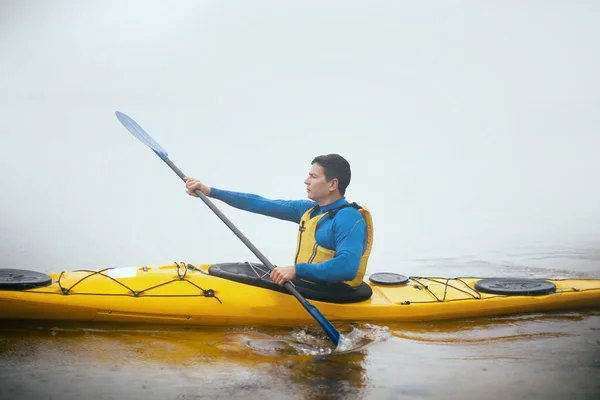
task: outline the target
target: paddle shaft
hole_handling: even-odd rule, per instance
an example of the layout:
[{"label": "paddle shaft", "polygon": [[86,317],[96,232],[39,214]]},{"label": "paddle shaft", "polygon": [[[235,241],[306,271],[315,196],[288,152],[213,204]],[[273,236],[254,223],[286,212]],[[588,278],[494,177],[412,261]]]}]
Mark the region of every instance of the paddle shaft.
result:
[{"label": "paddle shaft", "polygon": [[[127,115],[116,110],[115,114],[119,120],[128,131],[139,140],[154,151],[181,179],[185,181],[186,175],[168,159],[168,154],[143,128]],[[340,333],[323,315],[316,307],[311,304],[297,291],[292,283],[288,281],[284,283],[284,287],[294,296],[321,326],[327,335],[337,347],[343,349],[349,346],[349,341],[344,338]],[[271,271],[275,268],[267,259],[229,220],[200,190],[194,190],[195,194],[202,199],[207,206],[224,222],[263,263]]]},{"label": "paddle shaft", "polygon": [[[197,189],[194,192],[236,235],[258,258],[262,263],[272,271],[275,267],[273,265],[250,241],[214,204],[201,190]],[[305,307],[310,304],[300,295],[291,282],[288,281],[284,283],[284,287],[302,303]],[[181,179],[185,181],[186,175],[168,158],[163,160]]]}]

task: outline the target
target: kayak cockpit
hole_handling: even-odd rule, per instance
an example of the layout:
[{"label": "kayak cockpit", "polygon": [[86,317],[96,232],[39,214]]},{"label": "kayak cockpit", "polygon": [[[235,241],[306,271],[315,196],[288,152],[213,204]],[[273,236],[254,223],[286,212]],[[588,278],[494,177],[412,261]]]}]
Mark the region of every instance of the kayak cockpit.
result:
[{"label": "kayak cockpit", "polygon": [[[364,282],[355,290],[344,284],[338,283],[329,284],[323,283],[313,283],[305,281],[301,279],[294,279],[292,281],[299,293],[307,299],[326,302],[337,303],[354,303],[366,300],[370,298],[372,294],[372,290],[370,286]],[[285,288],[274,283],[270,278],[270,270],[262,264],[245,262],[230,262],[210,265],[207,272],[211,275],[245,284],[272,290],[288,294],[289,292]]]}]

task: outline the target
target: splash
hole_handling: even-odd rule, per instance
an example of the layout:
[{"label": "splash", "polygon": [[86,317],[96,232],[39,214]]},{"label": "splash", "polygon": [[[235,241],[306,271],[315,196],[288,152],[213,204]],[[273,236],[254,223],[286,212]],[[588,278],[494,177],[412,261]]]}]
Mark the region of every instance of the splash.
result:
[{"label": "splash", "polygon": [[328,338],[322,334],[320,330],[312,327],[302,328],[297,328],[286,334],[273,336],[268,338],[263,337],[259,339],[255,338],[246,341],[246,345],[255,351],[265,354],[285,356],[290,355],[311,356],[334,355],[345,354],[360,351],[372,345],[385,340],[392,336],[389,327],[366,324],[359,326],[347,326],[343,327],[338,345],[334,346]]}]

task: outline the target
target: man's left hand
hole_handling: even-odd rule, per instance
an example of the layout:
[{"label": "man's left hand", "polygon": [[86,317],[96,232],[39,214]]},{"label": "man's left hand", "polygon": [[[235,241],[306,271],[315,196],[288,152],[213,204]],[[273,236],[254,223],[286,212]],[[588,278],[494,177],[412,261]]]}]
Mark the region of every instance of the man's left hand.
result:
[{"label": "man's left hand", "polygon": [[293,265],[291,266],[277,267],[271,272],[270,277],[272,281],[281,286],[283,286],[285,282],[294,279],[296,275],[295,266]]}]

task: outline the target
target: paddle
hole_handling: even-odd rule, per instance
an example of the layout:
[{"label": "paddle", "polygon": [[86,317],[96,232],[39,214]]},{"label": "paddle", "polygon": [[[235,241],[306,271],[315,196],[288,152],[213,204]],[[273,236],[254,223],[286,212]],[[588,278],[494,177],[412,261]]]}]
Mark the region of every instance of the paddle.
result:
[{"label": "paddle", "polygon": [[[168,157],[167,153],[153,138],[130,117],[123,113],[116,111],[115,113],[118,119],[129,132],[143,143],[152,149],[183,181],[187,177]],[[292,283],[288,281],[283,285],[304,307],[321,326],[327,335],[338,349],[348,346],[340,332],[328,321],[318,309],[307,301],[295,288]],[[259,259],[259,260],[272,271],[275,267],[270,262],[237,228],[212,202],[212,201],[197,188],[195,192],[206,204],[242,241]]]}]

